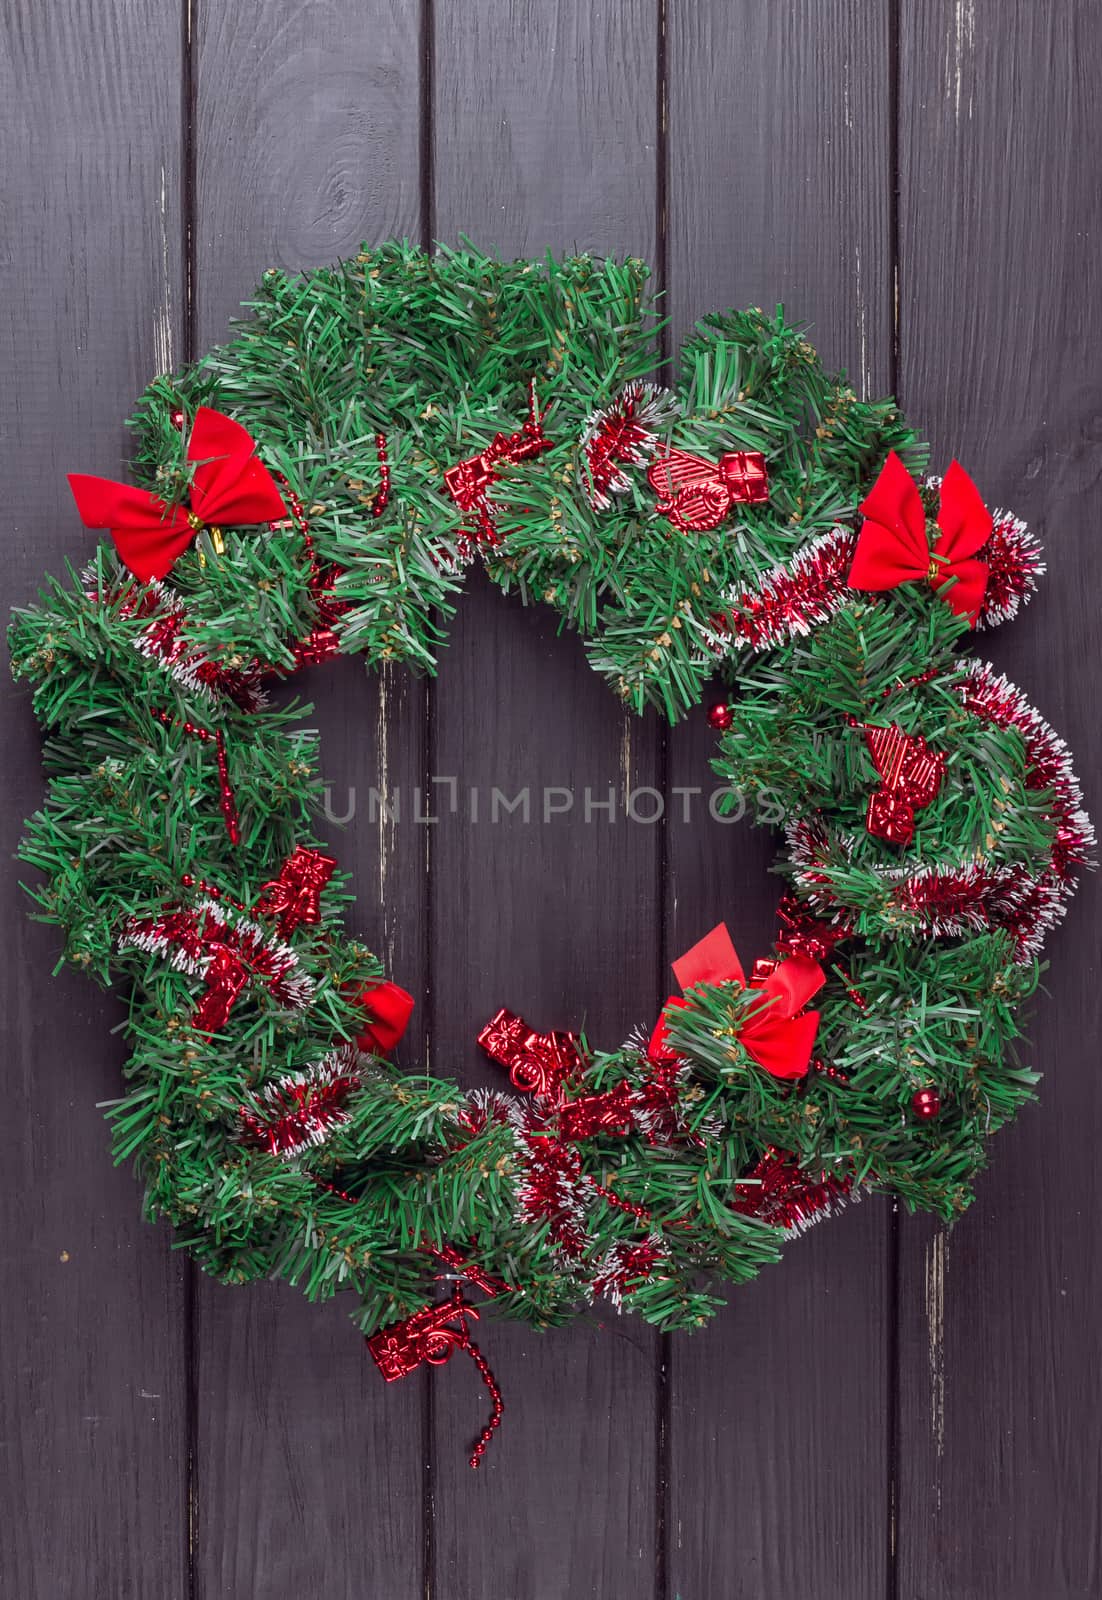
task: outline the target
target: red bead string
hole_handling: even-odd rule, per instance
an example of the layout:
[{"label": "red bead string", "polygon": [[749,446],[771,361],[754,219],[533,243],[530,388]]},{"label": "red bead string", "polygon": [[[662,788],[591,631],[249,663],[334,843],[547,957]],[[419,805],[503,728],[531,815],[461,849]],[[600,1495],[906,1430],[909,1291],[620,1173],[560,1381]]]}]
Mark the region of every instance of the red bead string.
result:
[{"label": "red bead string", "polygon": [[248,914],[249,908],[242,902],[224,894],[219,888],[203,879],[196,879],[190,874],[184,874],[181,878],[182,885],[189,889],[193,888],[217,901],[223,901],[243,913]]},{"label": "red bead string", "polygon": [[473,1360],[491,1397],[491,1418],[482,1430],[469,1459],[470,1468],[477,1470],[493,1435],[500,1425],[504,1411],[504,1404],[500,1389],[489,1365],[478,1346],[467,1336],[462,1346]]},{"label": "red bead string", "polygon": [[181,728],[186,734],[196,737],[203,743],[214,741],[219,776],[220,808],[231,843],[235,846],[240,843],[240,826],[233,789],[229,776],[227,755],[224,737],[221,730],[213,731],[187,720],[176,719],[167,711],[155,710],[154,715],[167,727]]},{"label": "red bead string", "polygon": [[625,1200],[608,1187],[600,1183],[591,1176],[588,1181],[594,1192],[601,1196],[607,1204],[623,1212],[634,1216],[637,1220],[647,1222],[651,1220],[652,1214],[648,1208],[640,1204],[636,1204]]},{"label": "red bead string", "polygon": [[388,504],[390,492],[390,472],[385,434],[379,431],[375,436],[379,473],[379,488],[371,503],[370,510],[372,516],[377,518],[382,515]]},{"label": "red bead string", "polygon": [[813,1071],[817,1074],[844,1086],[849,1084],[849,1076],[839,1067],[820,1058],[814,1058],[811,1064]]},{"label": "red bead string", "polygon": [[881,697],[885,699],[905,688],[918,686],[936,679],[940,674],[940,669],[930,669],[920,674],[914,675],[906,679],[899,679],[881,691]]},{"label": "red bead string", "polygon": [[[274,474],[280,485],[285,502],[302,537],[308,563],[307,585],[316,609],[316,625],[305,639],[296,642],[293,647],[296,667],[321,664],[339,653],[340,641],[332,625],[347,608],[346,604],[336,600],[332,589],[340,571],[336,565],[323,566],[318,556],[307,517],[300,499],[282,474]],[[386,485],[389,492],[389,468],[386,468]]]},{"label": "red bead string", "polygon": [[317,1186],[324,1189],[349,1204],[359,1204],[359,1197],[350,1194],[331,1182],[312,1172],[311,1177]]}]

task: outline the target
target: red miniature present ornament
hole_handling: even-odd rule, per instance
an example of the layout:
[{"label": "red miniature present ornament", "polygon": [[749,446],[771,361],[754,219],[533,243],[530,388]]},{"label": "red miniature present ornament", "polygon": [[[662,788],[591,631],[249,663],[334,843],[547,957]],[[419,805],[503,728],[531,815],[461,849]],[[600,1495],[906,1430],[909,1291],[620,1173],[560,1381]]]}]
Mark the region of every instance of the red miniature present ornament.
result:
[{"label": "red miniature present ornament", "polygon": [[568,1032],[554,1030],[545,1034],[530,1029],[521,1017],[501,1007],[479,1033],[478,1042],[490,1057],[509,1071],[511,1081],[518,1090],[555,1101],[560,1099],[564,1084],[579,1074],[582,1061],[575,1036]]},{"label": "red miniature present ornament", "polygon": [[553,442],[544,435],[533,380],[530,384],[530,415],[520,430],[510,435],[498,433],[481,453],[458,462],[444,472],[444,482],[449,494],[461,512],[472,520],[474,537],[489,546],[499,542],[488,492],[498,478],[500,465],[531,459],[551,447]]},{"label": "red miniature present ornament", "polygon": [[283,938],[289,937],[300,924],[315,924],[321,921],[320,894],[336,867],[336,860],[308,847],[297,845],[280,870],[278,877],[264,884],[254,909],[257,913],[276,918]]},{"label": "red miniature present ornament", "polygon": [[756,504],[766,502],[769,496],[765,457],[761,453],[746,451],[728,452],[715,462],[680,449],[666,447],[659,450],[648,470],[648,480],[659,497],[655,510],[684,531],[706,531],[718,526],[738,502]]},{"label": "red miniature present ornament", "polygon": [[456,1284],[448,1300],[438,1305],[427,1306],[406,1318],[388,1325],[365,1340],[371,1355],[387,1383],[408,1376],[422,1364],[443,1365],[457,1348],[468,1354],[476,1365],[491,1396],[491,1419],[483,1429],[469,1459],[471,1467],[477,1469],[490,1440],[500,1423],[504,1408],[500,1390],[485,1359],[471,1337],[467,1319],[478,1320],[478,1310],[463,1299],[461,1288]]},{"label": "red miniature present ornament", "polygon": [[883,784],[869,798],[866,816],[867,831],[892,843],[907,844],[912,840],[915,829],[915,810],[929,805],[938,794],[944,776],[946,763],[944,755],[930,750],[923,737],[905,734],[896,724],[885,727],[864,725],[863,730],[868,748]]}]

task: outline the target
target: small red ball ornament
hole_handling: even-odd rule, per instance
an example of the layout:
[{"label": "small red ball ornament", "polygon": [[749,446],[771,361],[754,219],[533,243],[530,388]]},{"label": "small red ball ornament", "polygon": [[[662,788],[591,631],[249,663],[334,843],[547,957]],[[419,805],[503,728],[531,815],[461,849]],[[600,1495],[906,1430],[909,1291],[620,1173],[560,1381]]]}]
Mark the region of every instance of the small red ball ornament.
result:
[{"label": "small red ball ornament", "polygon": [[917,1118],[924,1120],[929,1120],[937,1116],[941,1108],[940,1096],[936,1089],[927,1087],[917,1091],[913,1096],[911,1102],[912,1109]]},{"label": "small red ball ornament", "polygon": [[170,419],[172,426],[178,430],[182,431],[185,423],[185,415],[182,409],[177,407],[170,413]]},{"label": "small red ball ornament", "polygon": [[706,715],[711,726],[720,731],[726,731],[731,727],[733,720],[733,713],[731,707],[724,702],[718,702],[711,707]]}]

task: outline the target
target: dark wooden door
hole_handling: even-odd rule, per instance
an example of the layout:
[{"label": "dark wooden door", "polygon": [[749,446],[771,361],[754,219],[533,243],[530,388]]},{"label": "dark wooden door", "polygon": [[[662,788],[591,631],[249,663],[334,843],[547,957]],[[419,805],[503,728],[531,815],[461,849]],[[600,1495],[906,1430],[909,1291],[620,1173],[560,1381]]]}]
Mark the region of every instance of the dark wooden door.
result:
[{"label": "dark wooden door", "polygon": [[[0,311],[5,603],[19,603],[84,545],[63,481],[67,468],[125,458],[124,416],[147,379],[222,337],[234,307],[269,263],[304,268],[389,236],[472,240],[511,255],[580,248],[650,257],[666,294],[674,343],[709,308],[781,300],[865,392],[896,389],[943,461],[959,452],[994,502],[1012,506],[1046,536],[1050,571],[1037,602],[990,651],[1070,740],[1097,812],[1102,480],[1102,202],[1097,181],[1102,9],[1085,0],[316,0],[73,0],[65,6],[10,0],[2,15],[3,247]],[[482,1473],[469,1473],[463,1447],[482,1399],[469,1371],[384,1388],[338,1304],[314,1309],[289,1289],[224,1290],[195,1275],[162,1230],[141,1225],[133,1178],[110,1167],[99,1111],[119,1080],[118,1004],[54,965],[56,937],[28,923],[12,863],[5,876],[1,1589],[17,1599],[634,1600],[872,1600],[1065,1600],[1102,1594],[1102,1371],[1098,891],[1088,884],[1059,934],[1034,1029],[1044,1100],[999,1140],[975,1207],[951,1234],[872,1199],[814,1231],[698,1337],[665,1339],[611,1315],[546,1336],[499,1325],[491,1349],[510,1409]],[[333,841],[356,880],[358,931],[420,998],[410,1057],[477,1082],[476,1027],[502,1002],[612,1044],[666,994],[665,963],[721,916],[747,948],[771,931],[768,838],[705,821],[610,825],[575,815],[478,827],[463,805],[432,827],[366,815],[369,789],[454,776],[458,787],[660,788],[706,783],[709,730],[625,720],[570,638],[472,580],[438,682],[368,681],[351,661],[312,680],[336,814],[357,813]],[[37,738],[24,696],[5,689],[5,856],[40,794]]]}]

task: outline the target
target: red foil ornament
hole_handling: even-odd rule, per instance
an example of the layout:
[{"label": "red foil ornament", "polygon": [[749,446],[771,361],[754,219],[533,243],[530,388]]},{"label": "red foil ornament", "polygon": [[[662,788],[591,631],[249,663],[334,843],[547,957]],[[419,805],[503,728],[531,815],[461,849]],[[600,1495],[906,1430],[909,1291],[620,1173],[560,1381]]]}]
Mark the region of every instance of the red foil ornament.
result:
[{"label": "red foil ornament", "polygon": [[300,924],[316,924],[321,921],[320,894],[336,867],[336,860],[308,847],[296,846],[281,868],[278,877],[264,884],[254,909],[257,914],[274,917],[278,923],[282,936],[287,939]]},{"label": "red foil ornament", "polygon": [[660,447],[648,469],[648,481],[658,496],[655,510],[684,532],[705,531],[718,527],[737,503],[757,504],[769,500],[765,457],[757,452],[740,451],[725,453],[717,463],[677,448]]},{"label": "red foil ornament", "polygon": [[787,955],[800,955],[819,962],[829,957],[838,943],[851,936],[852,930],[843,917],[838,922],[828,922],[818,917],[807,903],[790,894],[784,894],[778,906],[777,916],[780,927],[776,940],[777,948]]},{"label": "red foil ornament", "polygon": [[478,1310],[463,1299],[461,1288],[456,1284],[448,1301],[432,1306],[427,1306],[406,1318],[389,1325],[366,1339],[368,1350],[385,1380],[390,1383],[409,1375],[423,1363],[442,1366],[456,1349],[464,1351],[474,1362],[490,1395],[492,1406],[490,1420],[483,1429],[469,1459],[472,1468],[477,1469],[493,1434],[500,1424],[504,1407],[499,1387],[485,1359],[471,1338],[468,1322],[479,1318]]},{"label": "red foil ornament", "polygon": [[193,1026],[200,1032],[215,1033],[225,1026],[234,1004],[249,980],[249,969],[234,951],[225,944],[216,943],[211,946],[210,959],[204,974],[206,990],[197,1005],[192,1018]]},{"label": "red foil ornament", "polygon": [[945,773],[945,756],[931,750],[920,736],[907,735],[896,724],[885,727],[864,725],[863,730],[869,751],[883,784],[869,797],[866,818],[867,831],[892,843],[907,844],[912,840],[915,828],[914,811],[930,804],[938,793]]},{"label": "red foil ornament", "polygon": [[559,1136],[569,1142],[604,1136],[625,1136],[632,1132],[635,1124],[635,1108],[636,1092],[629,1083],[621,1083],[608,1092],[580,1097],[562,1104],[558,1113]]},{"label": "red foil ornament", "polygon": [[312,629],[302,640],[296,642],[292,650],[296,667],[308,667],[322,664],[340,654],[340,638],[332,628],[326,626]]}]

